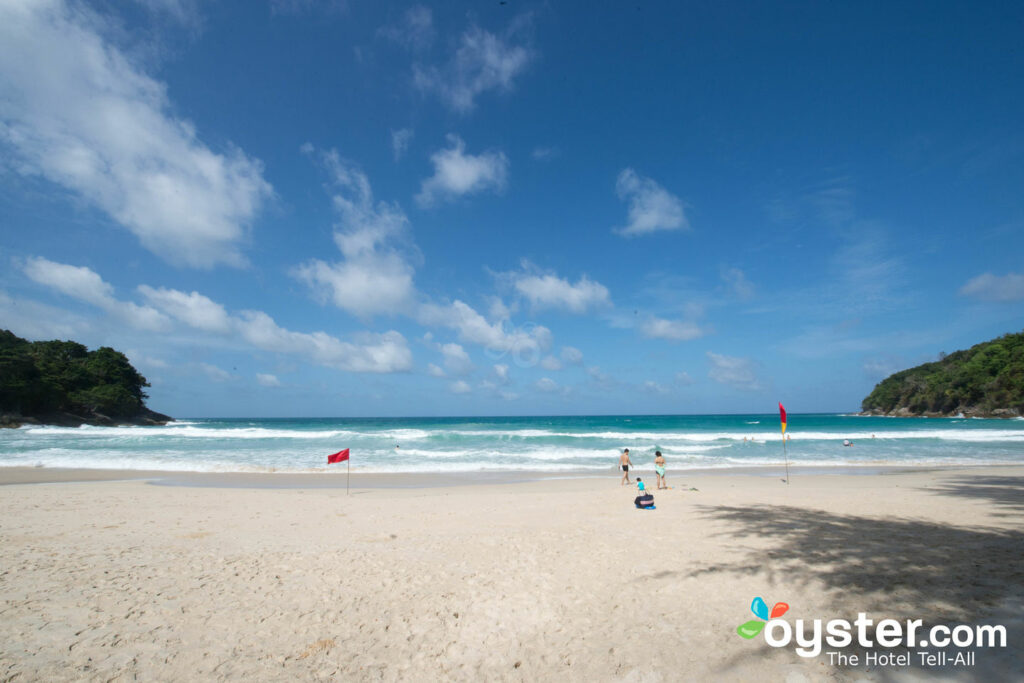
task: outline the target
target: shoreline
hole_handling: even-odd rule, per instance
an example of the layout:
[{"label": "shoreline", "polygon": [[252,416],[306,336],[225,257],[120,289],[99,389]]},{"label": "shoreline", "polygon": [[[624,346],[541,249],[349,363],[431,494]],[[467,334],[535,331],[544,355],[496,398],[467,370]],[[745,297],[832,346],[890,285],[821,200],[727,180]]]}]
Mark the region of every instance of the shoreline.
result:
[{"label": "shoreline", "polygon": [[[5,466],[0,468],[0,487],[20,485],[103,482],[140,481],[157,486],[247,489],[346,489],[345,471],[319,472],[219,472]],[[352,472],[349,487],[365,489],[422,489],[490,485],[520,484],[563,480],[599,480],[616,481],[622,476],[619,470],[610,468],[607,472],[591,470],[541,471],[523,470],[495,470],[468,472],[408,472],[376,473]],[[833,467],[813,466],[789,466],[790,477],[845,476],[861,477],[932,473],[978,473],[1014,471],[1024,468],[1024,464],[923,465],[870,464],[861,466],[839,465]],[[688,478],[723,477],[751,477],[763,479],[786,478],[782,464],[778,466],[763,466],[668,470],[670,482]],[[654,479],[653,468],[631,468],[631,479],[635,481],[635,473]]]}]

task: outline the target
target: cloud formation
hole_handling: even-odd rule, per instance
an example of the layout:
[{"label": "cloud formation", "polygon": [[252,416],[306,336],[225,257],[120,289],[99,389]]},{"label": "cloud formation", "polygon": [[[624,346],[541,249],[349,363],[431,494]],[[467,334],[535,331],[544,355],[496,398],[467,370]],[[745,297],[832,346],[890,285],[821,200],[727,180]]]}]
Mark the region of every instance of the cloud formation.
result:
[{"label": "cloud formation", "polygon": [[973,278],[963,285],[959,291],[961,295],[987,301],[1006,302],[1024,300],[1024,274],[1010,273],[1004,276],[997,276],[991,273],[984,273]]},{"label": "cloud formation", "polygon": [[474,370],[474,366],[468,354],[461,345],[454,343],[449,343],[440,346],[440,350],[444,358],[445,367],[450,372],[457,375],[465,375],[470,373]]},{"label": "cloud formation", "polygon": [[504,36],[496,35],[476,26],[471,27],[461,36],[458,46],[448,62],[440,66],[414,65],[413,78],[415,86],[423,92],[436,94],[448,107],[457,112],[464,113],[474,109],[476,97],[489,90],[508,91],[512,89],[514,80],[527,66],[532,59],[533,53],[526,45],[516,43],[518,34],[525,23],[517,20]]},{"label": "cloud formation", "polygon": [[572,365],[577,365],[582,364],[583,358],[583,352],[576,348],[569,346],[564,346],[561,350],[561,359],[566,363]]},{"label": "cloud formation", "polygon": [[476,344],[498,353],[511,353],[518,359],[537,357],[551,346],[551,333],[546,327],[536,326],[508,329],[503,319],[492,323],[470,306],[458,299],[449,304],[426,303],[420,306],[417,315],[418,321],[424,325],[446,327],[455,331],[461,341]]},{"label": "cloud formation", "polygon": [[18,161],[17,169],[24,174],[41,176],[92,203],[137,236],[144,247],[172,264],[203,268],[219,264],[240,265],[246,262],[240,250],[249,227],[273,192],[260,163],[235,147],[218,154],[202,142],[192,124],[173,115],[165,85],[148,76],[143,69],[102,36],[105,20],[83,7],[56,0],[50,2],[0,3],[0,145]]},{"label": "cloud formation", "polygon": [[280,380],[274,375],[272,374],[256,373],[257,382],[262,386],[267,387],[277,387],[281,385]]},{"label": "cloud formation", "polygon": [[541,361],[541,367],[550,371],[556,371],[561,370],[563,366],[561,360],[552,355],[547,355]]},{"label": "cloud formation", "polygon": [[377,32],[382,36],[410,50],[418,52],[429,48],[435,39],[436,33],[433,23],[432,11],[428,8],[421,5],[415,5],[404,12],[400,20],[383,27]]},{"label": "cloud formation", "polygon": [[546,393],[552,393],[558,391],[560,387],[555,381],[547,377],[543,377],[534,383],[535,388]]},{"label": "cloud formation", "polygon": [[391,136],[392,148],[394,159],[397,163],[402,158],[408,148],[409,144],[414,136],[414,130],[407,128],[403,128],[398,130],[391,130]]},{"label": "cloud formation", "polygon": [[759,391],[762,387],[756,373],[754,363],[750,359],[717,354],[709,351],[706,355],[711,367],[708,374],[709,378],[717,382],[745,391]]},{"label": "cloud formation", "polygon": [[690,229],[685,215],[683,202],[652,179],[641,176],[632,168],[626,168],[619,174],[616,185],[616,191],[619,198],[628,203],[628,225],[615,231],[624,236],[637,236],[659,231],[685,229]]},{"label": "cloud formation", "polygon": [[343,159],[334,151],[320,155],[336,189],[332,199],[340,218],[335,228],[334,239],[343,257],[342,261],[330,263],[315,258],[293,269],[293,275],[308,285],[316,298],[327,301],[357,316],[365,318],[380,314],[394,314],[408,312],[414,299],[413,267],[395,245],[406,238],[408,220],[398,203],[375,202],[368,177],[353,163]]},{"label": "cloud formation", "polygon": [[189,293],[163,288],[156,289],[145,285],[139,285],[138,290],[153,307],[163,311],[171,317],[191,327],[205,331],[224,334],[231,329],[231,321],[223,306],[194,291]]},{"label": "cloud formation", "polygon": [[551,308],[563,310],[578,314],[584,313],[589,309],[607,306],[610,302],[609,290],[599,283],[591,280],[584,274],[575,284],[551,274],[536,274],[528,270],[524,272],[510,274],[513,286],[518,293],[528,300],[535,309]]},{"label": "cloud formation", "polygon": [[165,331],[170,328],[170,321],[167,316],[154,308],[116,299],[113,294],[114,288],[91,269],[53,262],[41,257],[29,258],[24,264],[24,272],[31,280],[49,287],[67,296],[93,305],[113,316],[117,320],[134,328],[149,331]]},{"label": "cloud formation", "polygon": [[429,207],[440,201],[450,201],[466,195],[489,191],[501,192],[506,185],[509,163],[507,157],[501,152],[490,151],[477,155],[465,153],[465,144],[462,139],[454,135],[448,135],[448,141],[451,147],[437,151],[430,157],[434,168],[434,174],[422,182],[421,191],[414,197],[421,207]]},{"label": "cloud formation", "polygon": [[734,267],[723,267],[720,271],[720,275],[723,282],[730,293],[737,298],[741,300],[747,300],[753,297],[754,293],[754,287],[746,278],[745,273],[741,269]]},{"label": "cloud formation", "polygon": [[121,320],[138,328],[153,331],[165,331],[171,328],[170,322],[172,318],[192,329],[215,334],[237,342],[242,341],[259,350],[300,355],[318,364],[350,372],[389,373],[409,370],[412,366],[412,356],[404,337],[396,331],[356,334],[351,342],[340,340],[323,332],[303,333],[282,328],[263,311],[244,310],[235,315],[228,315],[221,305],[196,292],[188,293],[170,289],[156,289],[142,284],[138,289],[152,305],[142,306],[113,297],[113,288],[92,270],[35,258],[26,263],[25,272],[31,279],[72,297],[99,307]]},{"label": "cloud formation", "polygon": [[649,338],[665,339],[671,341],[686,341],[698,338],[705,335],[706,331],[695,323],[688,321],[669,320],[655,317],[651,317],[642,324],[640,328],[642,334]]}]

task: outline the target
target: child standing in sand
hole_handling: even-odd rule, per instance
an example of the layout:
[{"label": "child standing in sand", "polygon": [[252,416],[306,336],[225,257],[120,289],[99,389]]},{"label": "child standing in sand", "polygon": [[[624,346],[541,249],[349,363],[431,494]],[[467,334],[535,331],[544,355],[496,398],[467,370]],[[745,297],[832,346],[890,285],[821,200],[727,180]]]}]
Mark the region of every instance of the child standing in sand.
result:
[{"label": "child standing in sand", "polygon": [[668,489],[667,485],[667,481],[665,478],[665,459],[660,451],[656,451],[655,464],[655,470],[657,478],[657,489]]}]

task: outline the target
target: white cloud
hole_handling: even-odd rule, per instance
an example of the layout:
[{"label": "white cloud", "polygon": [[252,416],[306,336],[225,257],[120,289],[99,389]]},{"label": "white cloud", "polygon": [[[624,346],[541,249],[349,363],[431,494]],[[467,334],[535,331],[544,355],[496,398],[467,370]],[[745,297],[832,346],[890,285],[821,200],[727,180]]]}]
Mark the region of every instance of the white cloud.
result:
[{"label": "white cloud", "polygon": [[984,273],[969,280],[959,291],[960,295],[968,296],[983,300],[1003,302],[1016,301],[1024,299],[1024,274],[1010,273],[1004,276],[997,276],[990,273]]},{"label": "white cloud", "polygon": [[154,308],[116,299],[113,294],[113,287],[91,269],[53,262],[41,257],[27,259],[24,265],[24,272],[30,279],[71,297],[98,307],[122,322],[138,329],[150,331],[164,331],[170,327],[170,320],[165,315]]},{"label": "white cloud", "polygon": [[674,379],[676,384],[680,386],[688,386],[693,385],[694,381],[688,373],[684,371],[680,371],[675,374]]},{"label": "white cloud", "polygon": [[427,374],[434,377],[443,377],[447,375],[444,370],[435,364],[431,363],[427,367]]},{"label": "white cloud", "polygon": [[[408,219],[399,206],[382,201],[374,204],[373,193],[367,176],[353,164],[332,151],[321,156],[336,188],[332,201],[340,217],[333,237],[345,260],[329,264],[316,258],[292,270],[292,274],[310,287],[314,295],[360,317],[407,312],[415,296],[412,264],[392,245],[406,238]],[[307,152],[313,148],[304,146]]]},{"label": "white cloud", "polygon": [[721,279],[733,295],[742,300],[750,299],[754,294],[754,290],[753,286],[746,278],[745,274],[741,269],[733,267],[723,267],[720,272]]},{"label": "white cloud", "polygon": [[407,10],[400,21],[381,28],[378,33],[382,36],[408,49],[415,51],[423,51],[433,43],[436,33],[433,24],[432,11],[428,8],[421,5],[415,5]]},{"label": "white cloud", "polygon": [[685,341],[695,339],[705,335],[706,331],[693,322],[669,320],[655,317],[651,317],[642,324],[641,329],[642,334],[649,338],[655,338],[673,341]]},{"label": "white cloud", "polygon": [[470,393],[471,389],[470,385],[466,382],[462,380],[458,380],[450,385],[450,392],[457,394],[463,394]]},{"label": "white cloud", "polygon": [[473,109],[476,97],[489,90],[508,91],[512,89],[514,79],[525,69],[532,57],[532,51],[525,46],[513,44],[518,26],[514,26],[503,38],[478,27],[471,27],[462,35],[458,48],[448,63],[440,67],[414,64],[414,84],[422,91],[436,93],[446,105],[457,112],[466,112]]},{"label": "white cloud", "polygon": [[156,289],[142,284],[137,289],[151,305],[178,320],[192,327],[210,332],[225,333],[229,331],[231,324],[229,317],[223,306],[194,291],[188,294],[180,291],[162,288]]},{"label": "white cloud", "polygon": [[664,395],[669,393],[669,389],[666,387],[652,380],[648,380],[643,383],[642,388],[645,392],[657,395]]},{"label": "white cloud", "polygon": [[583,353],[577,348],[569,346],[564,346],[561,350],[561,359],[565,362],[571,365],[578,365],[582,363],[583,359]]},{"label": "white cloud", "polygon": [[554,371],[562,370],[562,362],[557,358],[552,355],[547,355],[541,361],[541,367],[547,370]]},{"label": "white cloud", "polygon": [[551,393],[559,390],[559,385],[550,378],[544,377],[535,382],[534,386],[539,390],[546,393]]},{"label": "white cloud", "polygon": [[631,168],[626,168],[619,174],[616,185],[616,191],[620,199],[629,202],[628,225],[616,231],[623,236],[635,236],[663,230],[689,229],[689,225],[685,215],[683,202],[652,179],[640,176]]},{"label": "white cloud", "polygon": [[421,207],[428,207],[439,201],[453,200],[461,196],[491,190],[498,192],[502,191],[506,185],[509,162],[504,153],[493,151],[475,155],[465,153],[465,143],[458,136],[448,135],[448,141],[451,147],[439,150],[430,156],[434,169],[434,174],[422,182],[420,193],[414,198]]},{"label": "white cloud", "polygon": [[493,367],[495,374],[498,378],[501,383],[506,384],[510,381],[509,374],[508,375],[509,367],[507,364],[495,364]]},{"label": "white cloud", "polygon": [[491,298],[488,312],[492,320],[504,320],[510,318],[514,310],[497,297]]},{"label": "white cloud", "polygon": [[532,158],[539,161],[546,161],[554,157],[558,156],[558,150],[554,148],[539,146],[533,149],[531,153]]},{"label": "white cloud", "polygon": [[273,374],[256,373],[257,382],[262,386],[269,387],[277,387],[281,385],[279,379]]},{"label": "white cloud", "polygon": [[359,317],[370,317],[376,314],[395,314],[406,310],[414,295],[413,269],[405,260],[395,253],[377,253],[373,252],[342,262],[331,264],[315,259],[294,269],[293,275],[309,286],[318,300],[328,300],[335,305]]},{"label": "white cloud", "polygon": [[164,331],[170,327],[170,315],[193,329],[217,333],[228,338],[241,340],[260,350],[302,355],[319,364],[351,372],[389,373],[409,370],[412,366],[412,357],[404,337],[395,331],[355,334],[353,342],[342,341],[323,332],[304,333],[291,331],[281,327],[266,313],[259,311],[243,311],[236,315],[219,318],[222,306],[200,294],[140,286],[139,290],[149,295],[152,304],[165,310],[118,300],[112,295],[112,288],[90,269],[51,262],[41,258],[33,258],[26,263],[25,272],[32,279],[68,295],[93,304],[133,326],[152,331]]},{"label": "white cloud", "polygon": [[716,354],[709,351],[706,355],[711,366],[708,376],[715,381],[739,389],[749,391],[759,391],[762,387],[757,377],[754,364],[750,359]]},{"label": "white cloud", "polygon": [[263,178],[262,165],[236,148],[217,154],[200,141],[192,124],[173,115],[165,85],[149,77],[136,63],[100,35],[106,27],[103,19],[77,3],[73,9],[60,0],[48,2],[0,3],[0,143],[19,163],[17,167],[22,173],[39,175],[70,190],[97,206],[137,236],[145,248],[172,263],[197,267],[245,263],[238,247],[273,189]]},{"label": "white cloud", "polygon": [[397,130],[391,130],[392,149],[395,162],[399,161],[406,151],[414,135],[413,129],[404,128]]},{"label": "white cloud", "polygon": [[458,375],[463,375],[468,374],[473,371],[474,367],[472,362],[468,354],[461,345],[453,343],[441,345],[440,349],[444,357],[444,363],[446,368],[451,372]]},{"label": "white cloud", "polygon": [[536,308],[549,308],[565,310],[574,313],[581,314],[592,308],[606,306],[610,303],[609,292],[606,287],[583,276],[575,284],[551,274],[541,275],[528,272],[510,274],[514,288]]},{"label": "white cloud", "polygon": [[198,367],[212,380],[219,382],[229,381],[232,377],[231,374],[224,370],[216,366],[205,363],[198,363]]},{"label": "white cloud", "polygon": [[126,349],[124,353],[129,359],[132,365],[138,368],[150,368],[161,369],[168,368],[169,364],[164,360],[146,355],[137,349]]},{"label": "white cloud", "polygon": [[461,341],[477,344],[494,351],[503,352],[510,352],[519,356],[539,353],[548,349],[551,343],[551,333],[546,327],[538,326],[506,330],[503,320],[491,324],[480,314],[471,307],[459,300],[447,305],[428,303],[420,306],[417,317],[420,323],[426,325],[447,327],[456,331]]},{"label": "white cloud", "polygon": [[266,313],[258,311],[242,311],[236,319],[236,327],[242,339],[262,350],[303,355],[322,365],[352,372],[389,373],[409,370],[412,366],[412,357],[404,337],[396,331],[381,333],[363,333],[354,337],[355,342],[345,342],[323,332],[304,333],[291,331],[281,327]]}]

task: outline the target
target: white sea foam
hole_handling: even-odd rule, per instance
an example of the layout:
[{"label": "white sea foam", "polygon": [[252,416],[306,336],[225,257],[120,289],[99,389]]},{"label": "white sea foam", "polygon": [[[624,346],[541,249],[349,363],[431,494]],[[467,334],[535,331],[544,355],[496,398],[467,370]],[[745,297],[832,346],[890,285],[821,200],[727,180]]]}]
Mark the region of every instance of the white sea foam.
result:
[{"label": "white sea foam", "polygon": [[[377,430],[336,429],[326,430],[278,429],[260,427],[240,427],[217,428],[193,424],[153,427],[102,427],[92,426],[70,427],[30,426],[14,430],[23,435],[42,436],[67,436],[113,438],[128,437],[144,439],[155,437],[175,437],[195,439],[300,439],[305,440],[346,438],[379,439],[395,442],[468,437],[487,437],[495,440],[556,438],[599,440],[619,442],[625,445],[640,442],[660,443],[679,442],[707,443],[714,442],[741,442],[745,439],[761,441],[781,441],[781,432],[752,430],[748,432],[656,432],[636,431],[568,432],[530,429],[520,430],[434,430],[412,429]],[[1024,429],[923,429],[899,431],[864,431],[822,432],[793,429],[789,433],[793,441],[833,441],[870,439],[873,433],[877,439],[931,439],[972,442],[992,442],[1001,441],[1024,442]]]},{"label": "white sea foam", "polygon": [[[326,454],[351,446],[353,471],[408,472],[538,471],[615,470],[621,448],[630,447],[637,471],[649,472],[655,447],[668,458],[670,472],[687,469],[779,466],[782,462],[781,435],[774,420],[750,421],[743,415],[734,420],[648,422],[664,426],[634,431],[620,421],[582,423],[567,419],[510,422],[410,420],[406,422],[343,420],[192,420],[151,427],[25,427],[15,430],[0,430],[0,466],[33,466],[228,472],[335,472],[338,467],[326,468]],[[800,421],[790,426],[789,458],[794,466],[839,467],[875,464],[908,465],[1004,464],[1024,462],[1024,429],[1019,421],[838,421],[815,417],[819,430],[799,431]],[[854,441],[855,448],[842,448],[844,438]],[[706,431],[711,426],[725,427],[719,431]],[[601,425],[596,432],[589,425]]]}]

